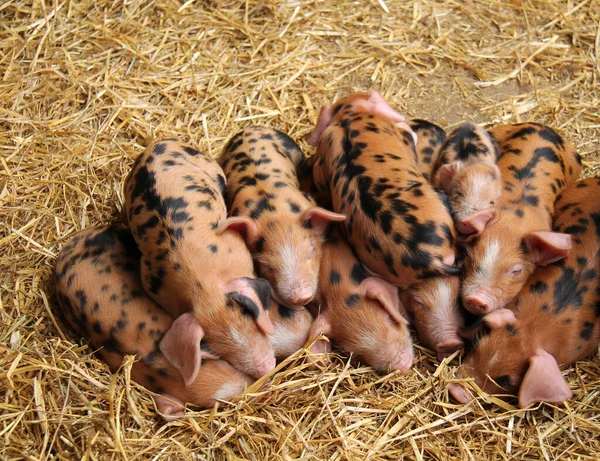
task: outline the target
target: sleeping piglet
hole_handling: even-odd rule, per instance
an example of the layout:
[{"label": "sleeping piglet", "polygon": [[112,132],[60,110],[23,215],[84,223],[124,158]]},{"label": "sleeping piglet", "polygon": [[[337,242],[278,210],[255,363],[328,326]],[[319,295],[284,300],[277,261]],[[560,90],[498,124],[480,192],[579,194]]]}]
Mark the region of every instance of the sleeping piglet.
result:
[{"label": "sleeping piglet", "polygon": [[377,93],[351,95],[322,110],[312,141],[318,140],[313,176],[317,190],[330,193],[334,210],[348,216],[343,224],[346,237],[364,266],[396,286],[405,288],[426,277],[436,275],[458,274],[460,270],[455,265],[455,233],[454,226],[445,198],[422,176],[415,147],[416,135],[397,113]]},{"label": "sleeping piglet", "polygon": [[175,319],[171,328],[161,343],[161,350],[169,360],[179,368],[186,382],[193,382],[201,364],[200,339],[204,339],[211,349],[238,369],[257,378],[269,372],[276,364],[268,336],[274,331],[268,313],[270,301],[270,286],[266,280],[255,277],[252,257],[234,221],[225,217],[227,213],[224,198],[225,179],[222,170],[213,159],[190,146],[173,140],[165,140],[148,147],[137,159],[125,183],[126,214],[130,228],[142,254],[141,265],[142,284],[149,295]]},{"label": "sleeping piglet", "polygon": [[470,245],[466,246],[462,294],[464,307],[474,314],[481,315],[503,307],[518,293],[536,267],[545,266],[566,256],[571,246],[570,235],[551,230],[554,202],[558,193],[567,185],[575,181],[581,172],[581,164],[579,156],[571,144],[549,127],[533,123],[496,126],[491,133],[500,146],[501,155],[498,161],[503,183],[503,191],[498,204],[499,220],[490,226]]},{"label": "sleeping piglet", "polygon": [[[598,350],[600,334],[600,179],[589,179],[570,185],[560,194],[555,205],[554,231],[571,234],[573,246],[568,256],[559,262],[537,269],[529,279],[518,295],[507,307],[485,315],[476,327],[465,333],[475,342],[463,365],[464,373],[475,378],[476,384],[487,393],[517,394],[520,408],[524,408],[537,401],[559,402],[570,398],[572,393],[560,369]],[[467,402],[471,398],[462,385],[452,385],[449,390],[458,401]]]},{"label": "sleeping piglet", "polygon": [[295,142],[287,135],[277,130],[260,127],[250,127],[236,134],[226,145],[218,160],[227,178],[226,199],[232,221],[245,235],[247,243],[257,261],[260,273],[271,283],[277,301],[292,308],[300,309],[314,297],[317,286],[323,234],[330,222],[344,220],[345,216],[318,207],[309,195],[301,191],[295,169],[304,159],[304,155]]},{"label": "sleeping piglet", "polygon": [[66,242],[58,257],[55,269],[56,294],[59,305],[71,328],[81,337],[87,340],[100,357],[108,364],[112,372],[117,372],[125,355],[135,355],[140,359],[133,364],[130,374],[133,380],[159,395],[154,398],[159,411],[165,419],[172,419],[183,415],[184,405],[188,403],[202,407],[212,407],[217,400],[228,399],[242,392],[253,380],[207,350],[200,351],[204,363],[194,378],[186,384],[177,367],[169,361],[161,351],[161,341],[173,322],[172,318],[144,292],[139,275],[140,254],[133,238],[127,229],[115,226],[103,226],[86,229],[76,234]]},{"label": "sleeping piglet", "polygon": [[476,124],[465,123],[450,134],[442,147],[432,173],[432,181],[435,187],[445,191],[448,195],[458,231],[464,241],[469,241],[481,234],[486,226],[493,224],[498,218],[498,212],[495,207],[502,191],[502,180],[500,170],[496,164],[499,153],[499,148],[496,142],[486,130]]},{"label": "sleeping piglet", "polygon": [[420,340],[425,346],[437,352],[439,361],[460,349],[465,345],[459,335],[459,331],[464,327],[464,319],[461,307],[459,305],[460,283],[459,276],[455,275],[439,276],[430,277],[404,290],[400,290],[400,299],[407,311],[411,314],[412,322]]},{"label": "sleeping piglet", "polygon": [[[411,367],[413,360],[413,349],[406,314],[403,310],[399,301],[397,288],[380,278],[369,276],[354,255],[348,244],[337,230],[332,232],[324,246],[319,282],[319,289],[313,306],[318,313],[310,332],[309,340],[318,337],[320,333],[328,336],[338,346],[379,371],[401,370],[405,372]],[[318,340],[310,349],[316,354],[328,352],[330,348],[326,340]]]}]

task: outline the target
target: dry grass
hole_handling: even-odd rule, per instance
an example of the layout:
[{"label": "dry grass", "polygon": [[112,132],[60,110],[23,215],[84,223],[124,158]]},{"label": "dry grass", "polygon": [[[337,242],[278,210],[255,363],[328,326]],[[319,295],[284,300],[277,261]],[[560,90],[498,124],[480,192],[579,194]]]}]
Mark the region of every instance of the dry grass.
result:
[{"label": "dry grass", "polygon": [[135,156],[154,138],[178,136],[216,154],[230,135],[251,123],[274,126],[299,139],[309,132],[321,105],[353,90],[377,89],[406,114],[450,126],[466,119],[489,123],[535,120],[560,128],[584,156],[587,176],[597,174],[600,145],[600,4],[599,0],[447,1],[438,0],[290,1],[134,1],[6,0],[0,4],[0,235],[1,247],[0,370],[0,458],[5,459],[370,459],[597,459],[600,452],[600,365],[597,355],[569,369],[567,375],[576,396],[565,405],[543,405],[523,412],[483,397],[467,407],[452,404],[444,388],[454,369],[419,348],[414,368],[405,376],[377,376],[368,369],[351,367],[340,357],[317,372],[305,371],[301,354],[291,359],[273,378],[269,393],[250,393],[234,403],[163,426],[156,418],[149,393],[128,379],[127,369],[112,377],[87,347],[73,342],[55,315],[50,272],[63,240],[77,230],[114,219],[122,205],[122,181]]}]

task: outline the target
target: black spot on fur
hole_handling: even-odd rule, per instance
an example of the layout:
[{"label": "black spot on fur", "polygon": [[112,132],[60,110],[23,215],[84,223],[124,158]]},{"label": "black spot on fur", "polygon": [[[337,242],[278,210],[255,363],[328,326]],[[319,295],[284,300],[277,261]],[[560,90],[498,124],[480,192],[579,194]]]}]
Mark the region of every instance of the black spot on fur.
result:
[{"label": "black spot on fur", "polygon": [[331,285],[335,286],[339,285],[341,281],[341,277],[340,273],[334,270],[333,269],[330,273],[329,278]]},{"label": "black spot on fur", "polygon": [[360,301],[360,296],[356,294],[351,294],[353,295],[349,295],[346,299],[345,302],[348,307],[353,308],[357,307]]}]

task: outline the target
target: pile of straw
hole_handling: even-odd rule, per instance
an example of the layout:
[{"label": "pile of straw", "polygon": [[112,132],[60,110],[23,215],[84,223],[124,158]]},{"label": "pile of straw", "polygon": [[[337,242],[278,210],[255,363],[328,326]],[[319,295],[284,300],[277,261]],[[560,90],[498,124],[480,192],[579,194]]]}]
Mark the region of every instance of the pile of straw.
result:
[{"label": "pile of straw", "polygon": [[178,137],[216,155],[228,137],[251,123],[279,128],[301,141],[315,122],[320,106],[352,91],[377,90],[409,117],[427,118],[449,128],[467,119],[487,124],[534,120],[558,128],[579,150],[585,161],[585,177],[597,174],[600,137],[600,1],[596,0],[449,1],[439,0],[290,1],[262,0],[144,0],[138,1],[6,0],[0,4],[0,241],[1,245],[0,370],[0,458],[5,459],[373,459],[555,459],[562,458],[597,459],[600,448],[600,362],[597,355],[568,369],[566,375],[576,395],[564,405],[539,405],[524,412],[484,395],[468,406],[453,404],[445,390],[461,357],[439,364],[431,353],[418,347],[414,368],[406,375],[377,376],[367,367],[358,368],[337,356],[317,371],[306,371],[302,351],[281,366],[265,391],[258,384],[237,401],[164,425],[156,418],[150,393],[129,380],[130,361],[113,377],[87,346],[76,343],[56,313],[50,272],[63,241],[76,230],[113,220],[122,208],[122,182],[136,154],[158,137]]}]

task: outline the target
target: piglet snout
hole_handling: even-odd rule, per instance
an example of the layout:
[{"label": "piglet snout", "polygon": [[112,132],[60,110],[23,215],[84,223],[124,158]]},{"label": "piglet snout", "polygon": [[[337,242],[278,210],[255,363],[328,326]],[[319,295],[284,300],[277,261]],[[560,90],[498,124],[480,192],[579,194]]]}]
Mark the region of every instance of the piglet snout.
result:
[{"label": "piglet snout", "polygon": [[290,303],[296,306],[303,306],[312,300],[314,296],[314,289],[308,285],[304,284],[297,284],[292,287],[289,299]]},{"label": "piglet snout", "polygon": [[267,374],[274,369],[276,364],[276,360],[274,356],[272,356],[260,361],[256,360],[254,364],[252,376],[257,379]]},{"label": "piglet snout", "polygon": [[409,350],[398,354],[392,362],[391,365],[391,369],[399,371],[405,373],[411,368],[414,358],[413,350]]},{"label": "piglet snout", "polygon": [[493,302],[489,297],[484,294],[480,293],[475,295],[468,296],[464,298],[464,305],[467,310],[472,313],[478,315],[482,315],[491,312],[493,309]]},{"label": "piglet snout", "polygon": [[461,349],[464,345],[463,341],[458,337],[454,338],[449,338],[437,344],[435,348],[438,353],[438,360],[440,361],[449,356],[453,353]]}]

